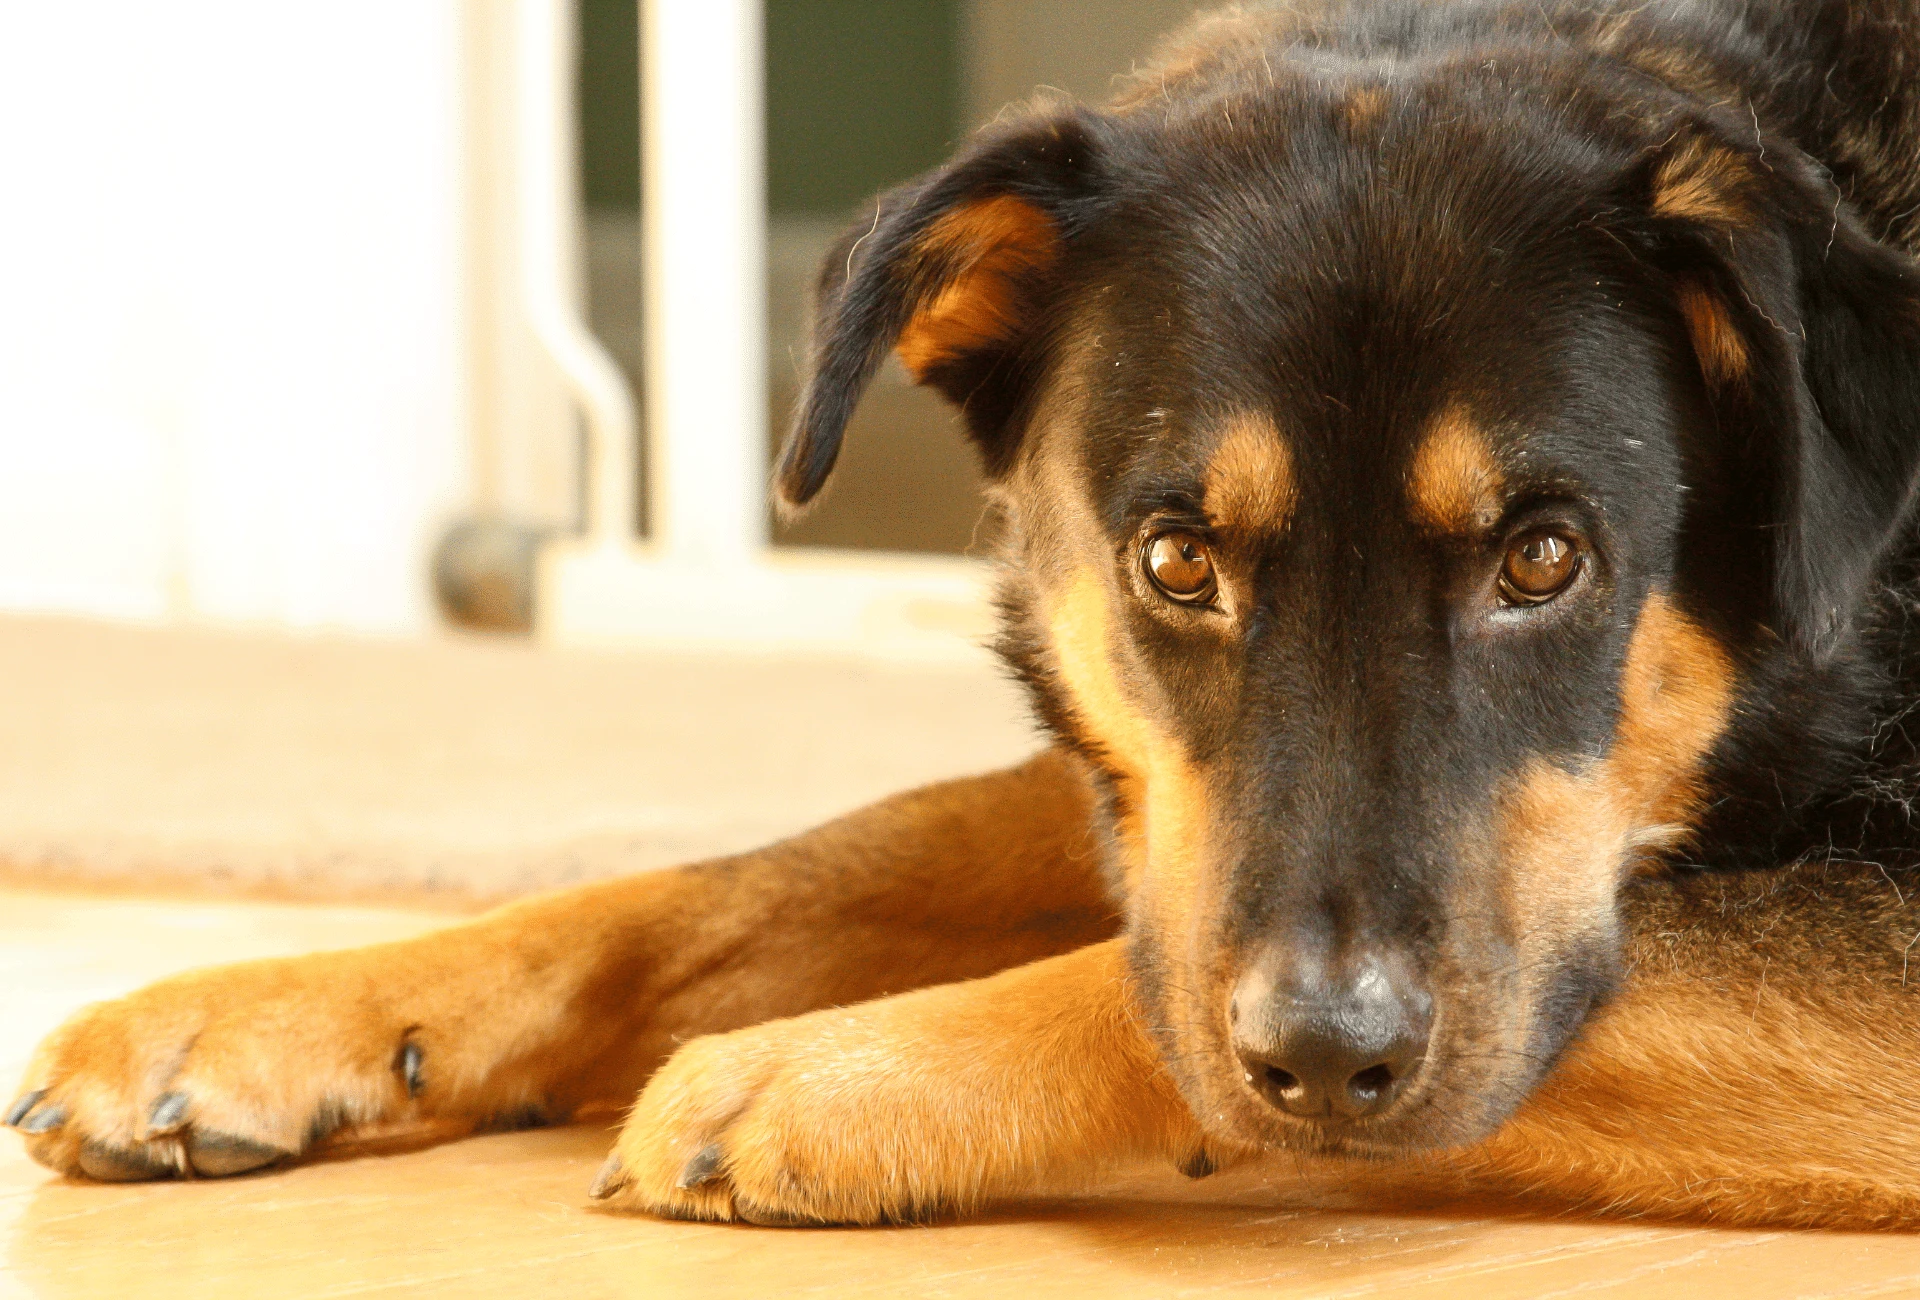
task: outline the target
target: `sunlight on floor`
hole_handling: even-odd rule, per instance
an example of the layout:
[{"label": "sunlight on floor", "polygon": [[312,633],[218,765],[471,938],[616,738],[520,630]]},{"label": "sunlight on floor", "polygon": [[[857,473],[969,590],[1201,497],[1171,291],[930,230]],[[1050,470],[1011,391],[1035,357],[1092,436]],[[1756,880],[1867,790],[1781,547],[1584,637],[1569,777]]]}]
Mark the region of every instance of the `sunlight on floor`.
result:
[{"label": "sunlight on floor", "polygon": [[[791,1231],[665,1223],[592,1210],[584,1192],[609,1143],[603,1125],[579,1127],[491,1136],[409,1154],[333,1160],[253,1179],[125,1186],[71,1184],[32,1166],[11,1134],[0,1135],[0,1294],[45,1297],[309,1297],[366,1295],[739,1297],[782,1296],[1461,1296],[1482,1300],[1574,1294],[1649,1297],[1909,1294],[1920,1287],[1920,1240],[1856,1235],[1731,1232],[1668,1226],[1557,1222],[1467,1205],[1385,1214],[1306,1206],[1273,1187],[1150,1175],[1083,1199],[1030,1202],[974,1223],[903,1229]],[[10,1085],[38,1037],[72,1008],[190,965],[399,938],[441,922],[435,914],[370,908],[146,901],[55,892],[0,891],[0,1073]]]}]

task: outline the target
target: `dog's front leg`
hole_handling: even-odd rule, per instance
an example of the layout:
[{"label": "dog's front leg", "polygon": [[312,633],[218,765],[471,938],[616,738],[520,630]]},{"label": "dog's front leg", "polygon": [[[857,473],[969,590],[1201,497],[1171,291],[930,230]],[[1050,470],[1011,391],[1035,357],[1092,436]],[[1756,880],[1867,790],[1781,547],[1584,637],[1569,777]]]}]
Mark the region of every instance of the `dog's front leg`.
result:
[{"label": "dog's front leg", "polygon": [[971,1209],[990,1199],[1074,1180],[1143,1156],[1189,1162],[1202,1151],[1200,1131],[1161,1063],[1128,994],[1123,942],[1114,940],[972,982],[933,988],[848,1009],[828,1010],[695,1041],[678,1052],[644,1089],[594,1190],[613,1204],[673,1217],[779,1223],[877,1223]]},{"label": "dog's front leg", "polygon": [[621,1105],[680,1041],[777,1017],[996,971],[1108,937],[1116,926],[1087,833],[1089,791],[1071,762],[1050,752],[1013,769],[900,795],[769,849],[673,871],[655,872],[529,899],[463,925],[395,944],[198,970],[80,1011],[41,1045],[4,1120],[21,1130],[35,1159],[65,1172],[112,1180],[235,1173],[294,1157],[334,1130],[399,1129],[419,1137],[454,1136],[481,1126],[549,1121],[598,1104]]}]

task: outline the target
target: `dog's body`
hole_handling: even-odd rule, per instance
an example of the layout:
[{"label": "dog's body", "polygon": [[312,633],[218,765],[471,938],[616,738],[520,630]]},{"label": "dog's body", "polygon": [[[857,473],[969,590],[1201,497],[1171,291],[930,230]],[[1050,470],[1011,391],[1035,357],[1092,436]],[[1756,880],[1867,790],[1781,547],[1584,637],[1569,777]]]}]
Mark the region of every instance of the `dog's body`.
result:
[{"label": "dog's body", "polygon": [[820,489],[853,400],[887,348],[964,407],[1007,525],[1006,649],[1060,745],[1016,770],[908,794],[760,854],[544,897],[403,945],[195,973],[83,1012],[45,1043],[9,1116],[49,1166],[109,1180],[258,1168],[348,1125],[539,1122],[642,1093],[594,1194],[661,1214],[863,1223],[954,1209],[1148,1157],[1200,1174],[1269,1149],[1443,1164],[1473,1179],[1616,1208],[1754,1222],[1920,1224],[1920,1108],[1902,1084],[1920,1040],[1907,974],[1920,924],[1907,712],[1920,697],[1920,663],[1904,644],[1916,563],[1909,510],[1920,442],[1920,80],[1920,11],[1905,3],[1442,5],[1364,2],[1236,13],[1204,22],[1100,113],[1057,107],[983,135],[950,167],[885,197],[824,268],[814,378],[781,470],[790,501]]}]

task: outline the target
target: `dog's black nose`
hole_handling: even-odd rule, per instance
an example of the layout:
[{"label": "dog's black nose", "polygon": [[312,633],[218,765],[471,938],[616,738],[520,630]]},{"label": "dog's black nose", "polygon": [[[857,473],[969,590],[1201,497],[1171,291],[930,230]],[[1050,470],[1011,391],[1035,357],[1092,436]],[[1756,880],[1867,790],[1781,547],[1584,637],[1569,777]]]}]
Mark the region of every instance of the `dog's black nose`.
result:
[{"label": "dog's black nose", "polygon": [[1386,1109],[1425,1059],[1431,1026],[1431,998],[1395,962],[1370,953],[1336,970],[1277,951],[1249,966],[1236,985],[1232,1003],[1232,1039],[1249,1084],[1274,1106],[1305,1119],[1360,1119]]}]

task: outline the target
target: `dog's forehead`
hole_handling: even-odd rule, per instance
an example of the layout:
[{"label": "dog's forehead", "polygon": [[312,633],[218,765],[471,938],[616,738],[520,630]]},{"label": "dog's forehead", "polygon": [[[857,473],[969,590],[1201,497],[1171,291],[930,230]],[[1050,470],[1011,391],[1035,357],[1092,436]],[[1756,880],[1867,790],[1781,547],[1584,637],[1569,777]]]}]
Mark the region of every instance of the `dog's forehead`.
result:
[{"label": "dog's forehead", "polygon": [[[1659,314],[1599,233],[1578,228],[1579,205],[1547,193],[1528,211],[1495,211],[1452,177],[1362,177],[1372,145],[1301,159],[1268,142],[1279,161],[1261,168],[1244,156],[1203,187],[1154,180],[1086,280],[1063,351],[1077,393],[1085,464],[1116,527],[1168,500],[1207,517],[1286,517],[1316,498],[1389,505],[1435,528],[1466,529],[1527,488],[1600,495],[1645,457],[1650,432],[1669,421],[1674,373]],[[1511,160],[1491,149],[1481,170],[1510,185]]]},{"label": "dog's forehead", "polygon": [[1199,524],[1245,538],[1285,535],[1298,521],[1354,527],[1393,521],[1419,534],[1474,538],[1493,530],[1514,500],[1537,493],[1601,503],[1610,485],[1546,430],[1486,419],[1465,403],[1452,402],[1369,437],[1364,429],[1330,440],[1314,422],[1295,422],[1268,406],[1202,413],[1184,421],[1161,411],[1160,433],[1142,446],[1120,474],[1092,481],[1113,532],[1122,535],[1158,517]]},{"label": "dog's forehead", "polygon": [[[1315,387],[1292,383],[1270,351],[1158,347],[1152,334],[1110,327],[1076,357],[1066,425],[1080,482],[1114,534],[1122,535],[1157,516],[1244,531],[1284,532],[1296,519],[1397,519],[1422,532],[1470,536],[1492,529],[1512,502],[1531,496],[1581,500],[1630,515],[1656,500],[1642,492],[1650,481],[1673,479],[1677,451],[1674,368],[1656,331],[1631,331],[1615,319],[1616,335],[1599,351],[1544,332],[1478,339],[1374,341],[1336,336],[1318,343],[1347,352],[1348,370]],[[1492,384],[1485,373],[1494,351],[1503,352]]]}]

